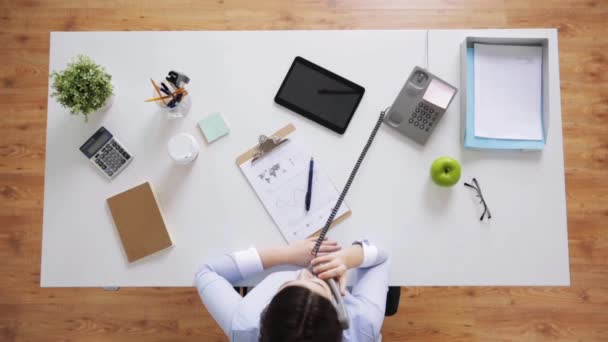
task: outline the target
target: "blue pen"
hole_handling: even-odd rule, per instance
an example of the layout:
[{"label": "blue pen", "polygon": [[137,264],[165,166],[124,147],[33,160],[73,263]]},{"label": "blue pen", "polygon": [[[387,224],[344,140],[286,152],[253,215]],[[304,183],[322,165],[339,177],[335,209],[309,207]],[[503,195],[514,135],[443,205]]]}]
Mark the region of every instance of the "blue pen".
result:
[{"label": "blue pen", "polygon": [[173,99],[174,95],[171,92],[167,85],[162,82],[161,81],[161,86],[160,90],[167,95],[171,96]]},{"label": "blue pen", "polygon": [[310,210],[311,203],[312,189],[313,173],[314,161],[312,157],[311,158],[309,165],[309,166],[308,189],[306,195],[305,201],[305,205],[306,211]]},{"label": "blue pen", "polygon": [[182,94],[175,96],[172,94],[168,86],[162,82],[161,81],[161,86],[160,90],[164,93],[172,97],[172,101],[171,99],[167,104],[167,107],[172,108],[173,108],[181,101],[182,95]]}]

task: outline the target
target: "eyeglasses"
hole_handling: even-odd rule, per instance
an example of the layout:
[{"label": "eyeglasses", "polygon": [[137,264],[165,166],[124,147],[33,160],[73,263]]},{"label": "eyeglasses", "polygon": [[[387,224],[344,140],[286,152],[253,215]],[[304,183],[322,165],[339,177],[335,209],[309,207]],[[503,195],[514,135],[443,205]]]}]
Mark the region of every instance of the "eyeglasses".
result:
[{"label": "eyeglasses", "polygon": [[481,222],[486,214],[487,214],[487,216],[488,220],[492,218],[491,213],[488,207],[482,194],[481,189],[476,179],[472,177],[472,182],[475,184],[471,184],[464,182],[464,185],[471,188],[475,190],[477,194],[477,196],[480,200],[480,204],[484,205],[484,210],[480,218]]}]

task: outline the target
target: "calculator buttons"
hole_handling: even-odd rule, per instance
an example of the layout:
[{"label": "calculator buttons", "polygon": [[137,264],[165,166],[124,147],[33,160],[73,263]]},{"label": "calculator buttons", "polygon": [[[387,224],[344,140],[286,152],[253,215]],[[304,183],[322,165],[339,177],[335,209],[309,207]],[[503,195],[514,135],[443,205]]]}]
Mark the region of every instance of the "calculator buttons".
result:
[{"label": "calculator buttons", "polygon": [[415,111],[417,113],[421,112],[420,111],[420,108],[416,108]]},{"label": "calculator buttons", "polygon": [[[126,167],[132,157],[122,145],[102,126],[80,149],[95,167],[102,171],[106,178],[114,178],[120,171]],[[91,148],[95,142],[103,138],[104,140],[104,144],[95,151],[91,151]]]},{"label": "calculator buttons", "polygon": [[415,121],[413,119],[409,119],[408,123],[409,122],[411,124]]},{"label": "calculator buttons", "polygon": [[96,162],[107,175],[111,177],[123,166],[130,157],[130,156],[116,141],[111,141],[102,149],[103,153],[99,154],[99,158],[96,158]]}]

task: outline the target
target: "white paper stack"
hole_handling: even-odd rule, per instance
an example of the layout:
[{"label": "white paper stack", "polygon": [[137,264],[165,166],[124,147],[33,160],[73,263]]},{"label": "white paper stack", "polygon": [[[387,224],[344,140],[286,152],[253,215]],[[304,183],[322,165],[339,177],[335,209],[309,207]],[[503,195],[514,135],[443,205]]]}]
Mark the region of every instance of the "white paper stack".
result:
[{"label": "white paper stack", "polygon": [[465,137],[465,147],[509,149],[514,148],[541,149],[545,142],[543,122],[543,46],[475,43],[468,50],[467,65],[467,92],[473,96],[467,96],[467,127]]},{"label": "white paper stack", "polygon": [[542,48],[538,46],[526,46],[475,44],[474,48],[475,58],[475,136],[486,138],[526,140],[543,140],[542,119]]}]

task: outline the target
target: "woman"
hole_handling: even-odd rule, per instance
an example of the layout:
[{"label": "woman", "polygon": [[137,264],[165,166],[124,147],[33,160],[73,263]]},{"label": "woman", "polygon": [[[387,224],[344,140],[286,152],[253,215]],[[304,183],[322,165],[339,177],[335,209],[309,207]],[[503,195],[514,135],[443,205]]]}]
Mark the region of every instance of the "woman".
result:
[{"label": "woman", "polygon": [[[380,329],[383,321],[388,287],[388,259],[385,253],[365,240],[357,241],[343,250],[336,242],[325,240],[320,248],[318,257],[311,260],[311,251],[316,241],[313,237],[288,246],[258,250],[254,248],[224,256],[204,264],[196,274],[196,285],[203,303],[231,341],[272,341],[285,342],[308,341],[330,342],[345,341],[381,341]],[[286,264],[307,267],[311,266],[312,273],[306,268],[295,271],[283,271],[271,273],[243,298],[233,288],[233,284],[271,267]],[[338,278],[350,320],[349,329],[343,331],[340,327],[331,291],[324,279]],[[356,280],[350,292],[346,291],[346,271],[358,267]]]}]

